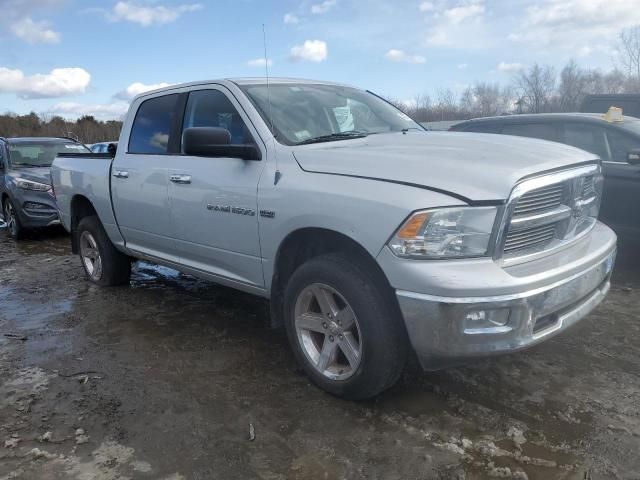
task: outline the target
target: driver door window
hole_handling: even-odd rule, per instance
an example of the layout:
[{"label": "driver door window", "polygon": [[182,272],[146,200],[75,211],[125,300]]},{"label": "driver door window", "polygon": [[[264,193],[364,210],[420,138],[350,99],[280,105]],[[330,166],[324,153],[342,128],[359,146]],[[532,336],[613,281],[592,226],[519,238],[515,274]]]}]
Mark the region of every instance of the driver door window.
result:
[{"label": "driver door window", "polygon": [[217,90],[202,90],[190,92],[183,121],[183,129],[194,127],[211,127],[224,128],[230,132],[231,140],[231,144],[250,144],[254,143],[252,138],[242,118],[225,94]]}]

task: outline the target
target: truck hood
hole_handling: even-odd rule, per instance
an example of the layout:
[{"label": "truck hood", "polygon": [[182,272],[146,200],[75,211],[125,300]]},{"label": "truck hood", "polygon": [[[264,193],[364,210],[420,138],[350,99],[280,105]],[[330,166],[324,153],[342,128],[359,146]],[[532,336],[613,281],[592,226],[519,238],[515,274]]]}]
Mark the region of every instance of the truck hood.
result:
[{"label": "truck hood", "polygon": [[407,134],[391,133],[371,135],[365,138],[295,147],[294,155],[302,169],[308,172],[352,176],[412,185],[446,193],[469,202],[505,200],[517,182],[526,177],[547,171],[565,168],[589,161],[598,161],[596,156],[575,148],[557,143],[518,137],[490,134],[450,132],[408,132]]},{"label": "truck hood", "polygon": [[51,185],[50,167],[35,167],[33,168],[12,168],[10,171],[10,175],[15,178],[15,177],[19,177],[24,179],[49,185]]}]

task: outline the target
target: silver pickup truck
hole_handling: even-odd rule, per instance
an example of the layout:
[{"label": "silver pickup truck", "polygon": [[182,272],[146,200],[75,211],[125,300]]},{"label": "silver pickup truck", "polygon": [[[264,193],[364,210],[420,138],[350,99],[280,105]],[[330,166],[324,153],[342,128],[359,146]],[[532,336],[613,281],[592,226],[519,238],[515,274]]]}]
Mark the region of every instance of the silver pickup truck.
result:
[{"label": "silver pickup truck", "polygon": [[116,154],[58,155],[51,173],[61,221],[71,233],[73,251],[78,253],[89,280],[103,286],[128,283],[133,259],[144,259],[270,299],[273,325],[284,324],[293,352],[311,379],[324,390],[345,398],[360,399],[376,395],[396,382],[412,349],[426,370],[438,369],[487,355],[514,352],[545,340],[575,324],[600,303],[608,292],[616,250],[616,234],[597,220],[602,184],[599,160],[587,152],[550,142],[496,135],[428,132],[374,93],[332,83],[285,79],[243,79],[201,82],[174,86],[137,96],[124,123]]}]

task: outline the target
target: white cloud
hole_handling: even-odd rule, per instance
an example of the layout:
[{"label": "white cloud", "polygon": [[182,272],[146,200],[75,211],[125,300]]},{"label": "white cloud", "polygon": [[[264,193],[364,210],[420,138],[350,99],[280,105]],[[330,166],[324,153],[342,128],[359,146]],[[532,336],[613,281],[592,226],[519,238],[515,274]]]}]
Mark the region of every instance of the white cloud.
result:
[{"label": "white cloud", "polygon": [[485,11],[484,5],[480,3],[475,3],[467,5],[459,6],[448,9],[444,11],[444,17],[452,23],[452,24],[457,25],[467,20],[476,18],[482,16]]},{"label": "white cloud", "polygon": [[112,12],[107,16],[114,21],[127,21],[139,24],[146,27],[153,25],[162,25],[176,21],[183,14],[196,11],[202,8],[202,4],[186,4],[174,6],[151,5],[147,6],[142,5],[138,5],[132,2],[119,1],[115,5]]},{"label": "white cloud", "polygon": [[319,4],[315,4],[311,6],[311,13],[316,14],[322,14],[327,12],[337,4],[337,0],[325,0]]},{"label": "white cloud", "polygon": [[640,11],[637,1],[629,0],[543,0],[534,3],[525,9],[524,19],[518,27],[517,32],[511,33],[508,38],[517,42],[524,42],[538,47],[547,48],[552,45],[570,50],[577,50],[596,38],[602,46],[615,39],[618,32],[623,29],[640,23]]},{"label": "white cloud", "polygon": [[499,72],[508,73],[515,73],[520,71],[524,69],[525,67],[523,64],[519,63],[510,63],[502,61],[496,67]]},{"label": "white cloud", "polygon": [[30,43],[57,43],[60,39],[60,33],[53,29],[49,23],[45,21],[34,19],[42,13],[48,11],[52,11],[64,5],[67,0],[0,0],[0,6],[2,10],[0,17],[0,33],[6,32],[20,39]]},{"label": "white cloud", "polygon": [[423,1],[419,6],[419,10],[422,12],[429,12],[434,10],[435,8],[434,4],[432,2],[428,1]]},{"label": "white cloud", "polygon": [[17,37],[28,42],[33,44],[38,43],[58,43],[60,40],[60,34],[57,32],[49,28],[49,23],[45,21],[35,21],[30,17],[24,17],[22,19],[12,23],[10,27],[11,32]]},{"label": "white cloud", "polygon": [[45,113],[52,115],[57,115],[66,118],[76,118],[88,115],[92,116],[98,119],[108,120],[113,119],[121,119],[127,112],[129,105],[127,102],[117,102],[106,104],[87,104],[72,102],[62,102],[54,105]]},{"label": "white cloud", "polygon": [[578,49],[578,56],[584,57],[592,54],[594,50],[592,47],[588,46],[583,46]]},{"label": "white cloud", "polygon": [[292,47],[290,51],[290,58],[295,61],[306,60],[314,62],[321,62],[326,60],[328,52],[327,51],[327,46],[326,42],[318,40],[308,40],[303,43],[305,44]]},{"label": "white cloud", "polygon": [[265,67],[265,64],[270,67],[271,67],[273,63],[271,59],[268,59],[266,62],[264,58],[259,58],[251,60],[247,61],[247,66],[252,67]]},{"label": "white cloud", "polygon": [[427,28],[426,45],[431,46],[447,47],[460,46],[466,48],[470,46],[477,47],[482,44],[484,15],[486,11],[484,0],[469,0],[466,2],[452,7],[446,2],[435,3],[427,2],[431,4],[426,10],[420,9],[429,13],[427,19]]},{"label": "white cloud", "polygon": [[468,66],[468,64],[466,63],[460,63],[462,64],[458,64],[457,67],[458,69],[463,70],[467,68]]},{"label": "white cloud", "polygon": [[80,94],[85,92],[90,83],[91,75],[85,70],[81,68],[57,68],[46,74],[36,74],[28,76],[24,74],[21,70],[0,67],[0,93],[13,93],[20,97],[25,99],[34,98],[52,98]]},{"label": "white cloud", "polygon": [[386,59],[394,62],[398,62],[416,64],[422,64],[426,62],[425,56],[418,55],[414,55],[408,54],[402,50],[394,49],[390,49],[385,55]]},{"label": "white cloud", "polygon": [[295,24],[299,23],[299,19],[295,14],[291,13],[288,13],[284,15],[283,22],[286,24]]},{"label": "white cloud", "polygon": [[155,84],[144,84],[140,82],[134,82],[127,87],[123,90],[115,94],[114,97],[121,100],[128,101],[132,100],[136,96],[142,93],[170,86],[173,84],[163,82]]}]

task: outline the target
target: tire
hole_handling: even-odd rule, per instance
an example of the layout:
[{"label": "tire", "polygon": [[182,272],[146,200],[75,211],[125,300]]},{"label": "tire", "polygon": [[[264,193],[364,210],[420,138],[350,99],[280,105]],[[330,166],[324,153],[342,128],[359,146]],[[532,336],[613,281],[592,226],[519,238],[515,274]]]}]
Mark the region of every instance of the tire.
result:
[{"label": "tire", "polygon": [[404,368],[407,358],[408,342],[399,311],[387,286],[378,277],[376,273],[343,254],[328,254],[311,259],[303,264],[294,272],[285,289],[284,304],[284,320],[289,341],[297,360],[311,380],[322,389],[336,396],[352,400],[361,400],[376,396],[396,383]]},{"label": "tire", "polygon": [[81,219],[77,228],[78,251],[83,268],[90,281],[101,286],[115,286],[129,283],[131,271],[131,262],[130,258],[117,250],[108,237],[99,219],[95,216],[89,216]]},{"label": "tire", "polygon": [[7,231],[11,237],[17,240],[24,238],[25,229],[23,227],[17,212],[13,204],[9,198],[6,198],[3,207],[3,217],[5,222],[7,226]]}]

